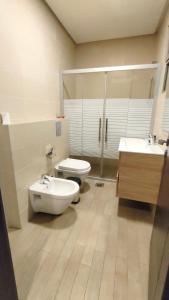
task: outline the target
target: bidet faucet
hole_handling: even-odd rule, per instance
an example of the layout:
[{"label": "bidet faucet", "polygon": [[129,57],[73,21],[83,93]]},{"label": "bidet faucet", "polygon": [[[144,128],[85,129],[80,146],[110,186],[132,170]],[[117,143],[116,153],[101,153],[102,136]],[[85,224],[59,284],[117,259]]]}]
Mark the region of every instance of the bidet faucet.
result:
[{"label": "bidet faucet", "polygon": [[47,181],[50,182],[50,181],[46,174],[42,174],[41,177],[40,183],[43,184],[47,184],[46,180]]}]

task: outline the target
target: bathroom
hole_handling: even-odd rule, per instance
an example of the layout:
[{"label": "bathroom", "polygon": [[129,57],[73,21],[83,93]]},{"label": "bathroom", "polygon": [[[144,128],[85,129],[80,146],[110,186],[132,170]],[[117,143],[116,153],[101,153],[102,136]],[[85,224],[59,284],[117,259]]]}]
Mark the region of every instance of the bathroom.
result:
[{"label": "bathroom", "polygon": [[167,292],[169,258],[168,253],[169,204],[167,152],[169,125],[169,80],[168,75],[169,55],[168,51],[169,39],[169,3],[165,0],[154,1],[150,0],[113,0],[91,1],[41,0],[2,0],[0,4],[0,35],[1,39],[0,58],[0,242],[2,246],[0,250],[0,300],[54,300],[58,299],[87,300],[152,300],[169,299]]}]

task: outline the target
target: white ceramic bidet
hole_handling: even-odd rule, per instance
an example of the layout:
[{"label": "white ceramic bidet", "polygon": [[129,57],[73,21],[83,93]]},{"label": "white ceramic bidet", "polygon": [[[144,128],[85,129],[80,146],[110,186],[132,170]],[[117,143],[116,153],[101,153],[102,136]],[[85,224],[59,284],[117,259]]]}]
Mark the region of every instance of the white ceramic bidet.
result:
[{"label": "white ceramic bidet", "polygon": [[39,180],[32,185],[29,189],[31,202],[34,212],[43,212],[53,214],[61,214],[71,203],[77,196],[79,192],[79,187],[77,183],[70,180],[68,180],[57,178],[46,176],[43,180]]}]

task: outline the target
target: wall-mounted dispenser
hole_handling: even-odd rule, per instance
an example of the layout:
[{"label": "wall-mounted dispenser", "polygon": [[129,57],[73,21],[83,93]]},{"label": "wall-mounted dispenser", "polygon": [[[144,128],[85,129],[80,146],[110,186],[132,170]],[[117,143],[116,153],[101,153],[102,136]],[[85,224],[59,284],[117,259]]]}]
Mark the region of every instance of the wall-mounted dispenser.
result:
[{"label": "wall-mounted dispenser", "polygon": [[11,124],[10,115],[8,112],[3,112],[5,113],[0,113],[0,124],[4,125],[8,125]]},{"label": "wall-mounted dispenser", "polygon": [[51,158],[52,158],[52,157],[54,153],[54,146],[53,146],[50,144],[49,143],[46,147],[45,151],[46,155],[46,157]]}]

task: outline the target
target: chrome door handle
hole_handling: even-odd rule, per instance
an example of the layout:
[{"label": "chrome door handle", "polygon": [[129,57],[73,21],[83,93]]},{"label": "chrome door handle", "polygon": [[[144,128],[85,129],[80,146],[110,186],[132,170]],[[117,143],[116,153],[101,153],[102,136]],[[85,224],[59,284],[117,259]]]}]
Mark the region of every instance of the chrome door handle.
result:
[{"label": "chrome door handle", "polygon": [[99,118],[99,131],[98,140],[100,144],[101,138],[101,118]]},{"label": "chrome door handle", "polygon": [[108,118],[106,118],[106,128],[105,137],[105,141],[107,144],[108,136]]}]

